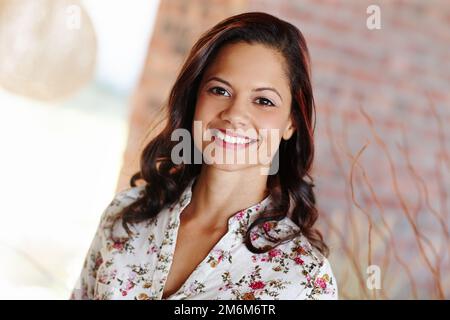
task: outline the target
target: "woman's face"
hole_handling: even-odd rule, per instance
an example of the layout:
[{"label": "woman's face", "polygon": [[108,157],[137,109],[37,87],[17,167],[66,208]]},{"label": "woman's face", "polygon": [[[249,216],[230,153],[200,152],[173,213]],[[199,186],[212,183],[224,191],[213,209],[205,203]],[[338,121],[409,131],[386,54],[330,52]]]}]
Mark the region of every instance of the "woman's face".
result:
[{"label": "woman's face", "polygon": [[235,44],[230,44],[223,47],[214,60],[205,71],[198,90],[194,117],[193,130],[196,147],[202,151],[205,163],[228,171],[240,170],[251,167],[268,167],[272,161],[282,138],[288,140],[294,132],[293,123],[290,115],[291,99],[289,81],[284,67],[285,63],[282,55],[275,50],[259,44],[249,44],[240,42]]}]

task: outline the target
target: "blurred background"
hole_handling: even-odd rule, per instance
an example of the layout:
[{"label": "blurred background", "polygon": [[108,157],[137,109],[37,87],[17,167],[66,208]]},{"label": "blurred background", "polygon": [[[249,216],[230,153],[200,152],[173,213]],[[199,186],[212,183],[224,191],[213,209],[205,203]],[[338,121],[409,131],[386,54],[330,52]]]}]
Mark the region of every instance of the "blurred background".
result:
[{"label": "blurred background", "polygon": [[321,215],[319,226],[331,248],[330,258],[338,282],[341,299],[448,299],[450,295],[449,213],[450,209],[450,49],[450,4],[446,1],[394,0],[390,1],[236,0],[224,1],[184,0],[85,0],[0,0],[0,193],[1,197],[0,268],[0,299],[67,299],[74,284],[102,213],[116,192],[128,187],[129,178],[138,169],[140,151],[154,134],[149,134],[150,125],[158,124],[159,108],[165,104],[171,87],[189,50],[202,33],[226,17],[248,11],[264,11],[295,24],[303,33],[310,48],[317,113],[315,177],[317,202]]}]

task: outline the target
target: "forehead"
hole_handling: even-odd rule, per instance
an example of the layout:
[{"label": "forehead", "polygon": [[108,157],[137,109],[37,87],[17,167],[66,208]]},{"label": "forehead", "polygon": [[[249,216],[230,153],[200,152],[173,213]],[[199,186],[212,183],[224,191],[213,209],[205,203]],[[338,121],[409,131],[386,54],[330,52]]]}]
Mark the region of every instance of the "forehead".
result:
[{"label": "forehead", "polygon": [[288,90],[289,86],[289,81],[286,73],[285,60],[283,56],[276,50],[260,44],[250,44],[243,42],[228,44],[221,48],[218,53],[205,72],[204,79],[210,76],[219,74],[224,77],[233,84],[240,85],[246,85],[257,86],[258,84],[267,85],[272,85],[277,87],[281,90]]}]

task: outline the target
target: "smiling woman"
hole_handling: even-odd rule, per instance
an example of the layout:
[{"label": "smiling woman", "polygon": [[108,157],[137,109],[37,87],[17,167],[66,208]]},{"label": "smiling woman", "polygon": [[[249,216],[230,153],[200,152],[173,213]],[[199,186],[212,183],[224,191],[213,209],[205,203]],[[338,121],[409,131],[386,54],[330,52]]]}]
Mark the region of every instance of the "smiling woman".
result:
[{"label": "smiling woman", "polygon": [[[76,299],[337,299],[337,287],[327,256],[327,247],[314,225],[318,217],[310,172],[314,154],[313,130],[314,101],[310,79],[308,50],[303,36],[296,27],[269,14],[254,12],[231,17],[219,23],[201,37],[193,47],[171,91],[167,107],[169,117],[166,128],[145,147],[141,159],[141,170],[130,179],[131,187],[117,195],[103,213],[98,230],[90,248],[78,283],[71,296]],[[171,156],[176,143],[170,138],[176,130],[188,130],[191,134],[189,158],[200,154],[203,161],[175,161]],[[269,174],[262,174],[265,163],[245,161],[247,155],[262,152],[271,158]],[[240,158],[243,162],[227,161],[230,156]]]}]

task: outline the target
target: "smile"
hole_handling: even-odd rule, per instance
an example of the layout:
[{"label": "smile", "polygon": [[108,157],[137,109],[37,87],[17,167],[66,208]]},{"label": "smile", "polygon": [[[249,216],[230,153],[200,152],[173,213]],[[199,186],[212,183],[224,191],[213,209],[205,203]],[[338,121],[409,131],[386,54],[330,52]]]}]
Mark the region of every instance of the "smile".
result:
[{"label": "smile", "polygon": [[257,141],[257,139],[253,139],[248,137],[237,135],[230,135],[225,133],[225,130],[219,129],[214,129],[213,128],[212,133],[213,138],[223,146],[228,147],[245,147]]}]

